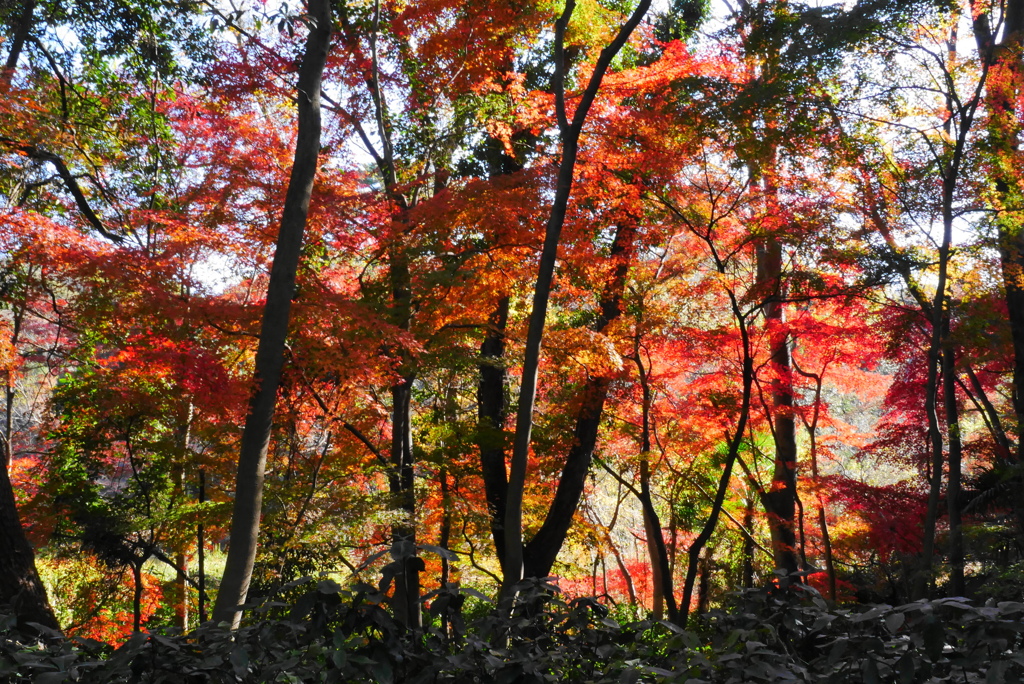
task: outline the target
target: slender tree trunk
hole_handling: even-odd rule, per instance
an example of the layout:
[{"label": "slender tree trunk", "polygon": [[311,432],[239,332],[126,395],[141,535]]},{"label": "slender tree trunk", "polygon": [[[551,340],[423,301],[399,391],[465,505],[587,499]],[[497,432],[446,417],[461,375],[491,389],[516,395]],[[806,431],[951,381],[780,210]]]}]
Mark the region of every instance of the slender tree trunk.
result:
[{"label": "slender tree trunk", "polygon": [[[17,394],[14,371],[8,370],[5,374],[4,394],[5,404],[5,414],[2,439],[2,466],[8,469],[13,458],[14,420],[15,401]],[[19,342],[27,306],[23,303],[17,306],[13,311],[10,342],[12,348],[16,349]]]},{"label": "slender tree trunk", "polygon": [[[743,549],[742,576],[741,581],[742,587],[748,589],[753,587],[754,573],[754,541],[752,536],[744,536]],[[752,530],[754,518],[754,502],[752,497],[747,499],[744,511],[743,524],[745,529]]]},{"label": "slender tree trunk", "polygon": [[[452,526],[452,507],[453,503],[449,481],[449,475],[446,466],[442,466],[439,473],[440,481],[442,512],[441,526],[439,531],[438,546],[446,551],[450,550],[450,542]],[[451,570],[447,556],[442,556],[441,561],[440,587],[442,588],[449,583]]]},{"label": "slender tree trunk", "polygon": [[230,544],[222,582],[213,613],[213,620],[237,627],[241,618],[241,607],[247,596],[257,549],[266,459],[284,357],[284,352],[297,271],[320,148],[320,94],[322,75],[330,43],[332,20],[330,0],[309,0],[309,13],[315,23],[310,29],[299,71],[298,88],[298,138],[267,293],[256,358],[253,388],[241,444],[230,535]]},{"label": "slender tree trunk", "polygon": [[949,258],[952,245],[953,209],[952,205],[961,152],[943,170],[943,239],[939,249],[938,260],[939,269],[934,298],[931,304],[932,318],[931,322],[932,330],[928,352],[928,371],[926,385],[925,408],[928,421],[928,430],[931,452],[928,505],[925,518],[922,551],[922,570],[915,583],[914,596],[921,599],[928,594],[933,580],[933,569],[935,550],[935,531],[939,513],[943,467],[945,460],[943,450],[943,440],[939,424],[937,403],[939,382],[942,377],[942,360],[949,324],[946,306]]},{"label": "slender tree trunk", "polygon": [[942,366],[944,405],[947,428],[949,457],[947,489],[947,505],[949,528],[950,593],[954,596],[963,596],[965,592],[964,563],[964,553],[960,504],[962,457],[962,450],[959,411],[956,395],[956,380],[955,351],[949,339],[949,331],[947,326],[944,335],[948,341],[942,355]]},{"label": "slender tree trunk", "polygon": [[702,614],[707,613],[710,601],[710,592],[712,563],[711,550],[707,548],[700,562],[698,589],[698,600],[697,613]]},{"label": "slender tree trunk", "polygon": [[133,632],[141,632],[142,612],[142,599],[144,590],[142,576],[142,568],[144,561],[139,559],[133,559],[131,567],[133,580]]},{"label": "slender tree trunk", "polygon": [[[200,624],[206,623],[207,617],[206,575],[205,558],[205,526],[201,521],[197,527],[198,594],[198,608]],[[203,504],[206,500],[206,493],[205,470],[199,469],[199,480],[198,503]]]},{"label": "slender tree trunk", "polygon": [[[938,270],[935,294],[931,303],[931,334],[928,352],[928,370],[925,403],[928,422],[929,440],[932,452],[928,505],[924,526],[921,570],[914,584],[914,596],[920,598],[926,596],[932,586],[935,549],[935,530],[938,517],[944,459],[943,442],[938,419],[937,397],[943,364],[943,350],[949,347],[950,314],[947,305],[948,272],[952,249],[955,198],[967,140],[988,74],[986,69],[978,81],[976,97],[962,104],[948,93],[946,103],[948,116],[944,125],[944,132],[954,142],[947,161],[941,161],[942,196],[941,201],[943,232],[938,252]],[[955,32],[948,41],[951,62],[955,57],[956,39]],[[953,367],[950,359],[949,366],[951,376]],[[959,472],[956,477],[959,484]]]},{"label": "slender tree trunk", "polygon": [[[682,602],[679,609],[679,624],[686,625],[691,605],[700,556],[705,546],[716,529],[731,479],[733,467],[739,454],[750,413],[752,390],[755,371],[751,354],[749,334],[744,316],[734,293],[729,292],[731,307],[740,332],[742,348],[742,396],[736,426],[728,445],[728,451],[710,515],[704,526],[689,548],[687,573],[684,583]],[[719,261],[718,270],[723,271],[724,265]]]},{"label": "slender tree trunk", "polygon": [[188,566],[188,557],[182,552],[175,554],[175,563],[179,568],[176,574],[174,587],[176,596],[175,615],[175,626],[184,632],[188,630],[190,614],[189,607],[189,598],[188,585],[186,573]]},{"label": "slender tree trunk", "polygon": [[817,521],[822,541],[823,553],[827,576],[829,597],[831,601],[836,601],[836,579],[830,535],[826,516],[825,503],[820,491],[820,479],[817,444],[817,428],[820,416],[823,378],[827,365],[818,373],[803,372],[794,362],[797,371],[805,377],[813,379],[815,383],[815,391],[810,422],[804,421],[808,434],[810,446],[809,450],[812,478],[816,487]]},{"label": "slender tree trunk", "polygon": [[640,485],[641,503],[648,548],[652,567],[652,580],[654,584],[654,612],[657,619],[661,619],[662,609],[667,609],[668,619],[674,623],[678,622],[679,617],[675,597],[673,578],[660,519],[654,506],[650,483],[651,417],[651,408],[653,400],[648,373],[641,356],[638,320],[638,332],[634,344],[634,361],[637,366],[642,395],[641,451],[640,460]]},{"label": "slender tree trunk", "polygon": [[[926,598],[930,591],[935,548],[935,530],[937,521],[944,460],[942,438],[939,428],[936,407],[936,396],[938,381],[938,352],[941,323],[933,323],[935,328],[932,343],[928,353],[928,374],[926,386],[925,408],[928,421],[928,433],[931,450],[931,461],[929,467],[929,494],[923,530],[922,553],[922,569],[915,581],[913,594],[917,598]],[[941,312],[942,308],[941,303],[936,309]]]},{"label": "slender tree trunk", "polygon": [[1000,416],[988,396],[980,380],[969,363],[964,363],[964,368],[971,384],[970,390],[964,388],[965,394],[975,402],[986,423],[994,442],[999,448],[995,460],[1004,464],[1011,459],[1014,449],[1002,423]]},{"label": "slender tree trunk", "polygon": [[[176,507],[185,501],[186,493],[185,467],[189,460],[188,446],[190,441],[193,406],[189,400],[182,420],[177,429],[178,452],[177,459],[172,465],[173,492],[169,507]],[[187,573],[188,569],[188,557],[186,551],[188,544],[187,537],[183,537],[173,560],[178,568],[174,584],[175,614],[175,626],[184,632],[188,630],[189,622],[189,597]]]},{"label": "slender tree trunk", "polygon": [[[524,570],[524,550],[522,534],[522,507],[532,430],[532,421],[543,333],[560,238],[572,187],[580,133],[604,76],[612,61],[649,9],[651,0],[642,0],[613,40],[600,54],[587,86],[578,101],[571,123],[566,116],[564,83],[567,70],[565,63],[564,35],[575,7],[575,0],[569,0],[555,27],[555,63],[554,89],[560,130],[562,156],[559,166],[554,200],[545,231],[545,236],[534,293],[526,341],[521,383],[504,521],[506,563],[503,569],[502,598],[508,603],[514,598],[515,588]],[[531,573],[547,573],[551,565],[541,560],[534,563]],[[554,557],[550,549],[537,549],[546,556]]]}]

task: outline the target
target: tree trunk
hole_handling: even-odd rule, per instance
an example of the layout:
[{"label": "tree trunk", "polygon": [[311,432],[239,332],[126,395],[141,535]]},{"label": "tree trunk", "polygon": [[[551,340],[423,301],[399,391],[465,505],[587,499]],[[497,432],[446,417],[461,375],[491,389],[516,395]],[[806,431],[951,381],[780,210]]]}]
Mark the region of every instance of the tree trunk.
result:
[{"label": "tree trunk", "polygon": [[6,464],[0,471],[0,603],[9,604],[13,607],[20,627],[26,627],[28,622],[34,622],[55,630],[60,628],[47,597],[46,591],[36,570],[34,552],[22,528]]},{"label": "tree trunk", "polygon": [[330,0],[309,0],[309,13],[316,25],[310,28],[299,72],[298,87],[298,138],[267,293],[256,357],[253,388],[241,444],[227,560],[213,615],[215,621],[229,623],[234,629],[238,626],[251,579],[258,541],[266,459],[281,374],[292,299],[295,293],[295,281],[320,149],[320,95],[322,75],[330,43],[332,20]]},{"label": "tree trunk", "polygon": [[[207,618],[206,574],[205,559],[205,525],[200,522],[197,527],[198,599],[198,611],[200,624],[206,623]],[[199,472],[199,479],[198,502],[201,504],[206,502],[206,494],[205,471],[201,468]]]},{"label": "tree trunk", "polygon": [[392,525],[392,537],[398,568],[395,578],[395,589],[392,601],[396,621],[410,628],[421,627],[420,584],[420,572],[423,568],[423,560],[417,556],[415,482],[411,427],[411,411],[412,377],[392,387],[392,434],[391,465],[393,472],[390,478],[393,505],[399,510],[402,520]]},{"label": "tree trunk", "polygon": [[931,323],[932,329],[928,352],[928,372],[926,385],[925,408],[928,419],[928,429],[931,452],[928,505],[925,518],[922,551],[922,570],[915,582],[914,591],[915,598],[923,598],[928,595],[932,583],[935,546],[935,531],[939,513],[943,467],[945,460],[943,449],[943,440],[939,425],[937,402],[939,382],[942,377],[943,353],[949,328],[946,291],[949,261],[952,244],[953,212],[953,200],[962,152],[962,143],[958,141],[957,153],[949,164],[944,168],[942,208],[943,212],[943,238],[938,255],[938,265],[939,269],[934,298],[931,304],[932,318]]},{"label": "tree trunk", "polygon": [[141,632],[142,614],[142,599],[144,590],[142,576],[142,568],[145,561],[137,558],[132,560],[131,566],[133,581],[133,632]]},{"label": "tree trunk", "polygon": [[19,20],[11,37],[11,47],[0,75],[0,87],[6,88],[10,83],[12,76],[32,27],[33,21],[33,15],[36,5],[36,0],[25,0]]},{"label": "tree trunk", "polygon": [[811,418],[808,422],[805,416],[803,421],[808,434],[811,475],[814,483],[817,508],[817,522],[822,541],[822,552],[826,568],[828,587],[828,595],[831,601],[836,601],[836,580],[830,535],[826,516],[825,503],[820,491],[820,477],[818,460],[817,437],[817,428],[821,413],[821,401],[823,378],[828,366],[827,362],[818,373],[804,371],[794,360],[793,365],[796,371],[806,378],[813,379],[815,383],[815,388]]},{"label": "tree trunk", "polygon": [[504,360],[505,348],[505,337],[509,311],[510,297],[504,296],[499,299],[496,309],[491,315],[486,335],[481,347],[480,376],[477,395],[478,403],[478,423],[477,440],[493,541],[498,559],[504,569],[505,556],[503,519],[505,511],[505,499],[508,486],[504,429],[507,415],[506,383],[507,373]]},{"label": "tree trunk", "polygon": [[651,561],[654,602],[654,612],[656,619],[661,619],[663,609],[667,610],[668,619],[674,623],[678,622],[678,608],[675,601],[673,576],[660,520],[654,505],[650,485],[650,467],[649,458],[651,447],[651,407],[653,399],[648,373],[640,353],[639,331],[634,344],[634,361],[637,366],[642,395],[641,453],[640,464],[641,503],[648,549]]},{"label": "tree trunk", "polygon": [[974,21],[974,31],[980,56],[989,68],[985,104],[989,114],[987,147],[993,163],[987,167],[996,190],[998,211],[995,219],[1014,356],[1012,402],[1018,426],[1017,460],[1024,463],[1024,409],[1024,213],[1020,209],[1024,198],[1019,181],[1021,169],[1024,165],[1024,152],[1018,145],[1021,128],[1017,109],[1020,95],[1024,87],[1024,65],[1021,54],[1024,43],[1024,0],[1007,0],[1003,4],[1002,31],[1000,36],[993,35],[989,15],[979,11]]},{"label": "tree trunk", "polygon": [[[729,295],[732,311],[740,331],[743,358],[742,367],[742,398],[735,429],[729,441],[728,451],[710,515],[704,526],[689,548],[687,573],[684,583],[682,602],[679,608],[679,624],[685,627],[688,618],[700,556],[704,548],[717,526],[731,478],[733,467],[739,454],[750,413],[751,399],[755,371],[751,354],[749,334],[746,323],[746,319],[740,308],[736,295],[730,291]],[[720,272],[724,271],[724,266],[720,261],[718,267]]]},{"label": "tree trunk", "polygon": [[[577,417],[573,444],[569,451],[552,501],[542,526],[523,550],[523,571],[525,577],[540,578],[548,576],[564,541],[582,496],[591,464],[609,385],[611,378],[594,375],[587,379],[581,392],[581,404]],[[623,215],[610,251],[610,258],[615,265],[610,278],[601,294],[599,315],[592,328],[597,332],[602,332],[622,314],[621,300],[625,290],[626,278],[633,257],[637,228],[634,216]]]},{"label": "tree trunk", "polygon": [[711,572],[712,570],[712,561],[710,548],[704,554],[700,562],[698,589],[698,599],[697,614],[703,614],[707,612],[710,602]]},{"label": "tree trunk", "polygon": [[[449,552],[453,518],[453,500],[449,483],[449,474],[446,466],[442,466],[439,473],[442,510],[442,517],[438,540],[438,547]],[[444,588],[450,581],[451,565],[447,555],[442,555],[441,560],[440,588]]]},{"label": "tree trunk", "polygon": [[782,300],[782,249],[778,240],[771,236],[757,252],[759,286],[767,292],[764,313],[769,336],[772,377],[771,382],[771,421],[775,450],[775,459],[771,486],[762,498],[767,513],[776,568],[795,574],[800,567],[797,551],[796,525],[797,519],[797,500],[796,479],[797,457],[793,403],[792,370]]},{"label": "tree trunk", "polygon": [[[506,561],[503,571],[502,596],[506,602],[514,598],[515,588],[523,573],[525,554],[522,535],[522,509],[541,347],[547,310],[560,239],[572,186],[580,133],[604,76],[612,61],[649,9],[651,0],[642,0],[613,40],[600,54],[587,86],[579,99],[571,123],[566,117],[564,83],[566,75],[564,37],[568,22],[575,7],[575,0],[569,0],[555,27],[555,60],[554,91],[560,131],[562,156],[558,171],[554,202],[546,225],[545,236],[534,293],[526,341],[515,433],[504,516],[504,529]],[[545,576],[551,564],[535,556],[555,557],[550,550],[536,547],[530,574]],[[555,525],[569,524],[571,520],[563,522],[551,521]],[[551,534],[551,542],[556,541],[557,534]],[[577,489],[573,483],[568,489]],[[572,464],[573,471],[580,469]]]},{"label": "tree trunk", "polygon": [[[509,314],[510,296],[504,293],[498,300],[494,310],[489,317],[487,330],[480,351],[478,394],[478,422],[477,441],[493,542],[498,560],[505,574],[504,520],[508,482],[505,432],[508,408],[505,351],[506,332]],[[497,138],[489,137],[485,144],[488,178],[493,178],[518,172],[523,168],[516,160],[505,153],[504,144]],[[509,63],[505,65],[506,71],[512,71],[513,65]]]},{"label": "tree trunk", "polygon": [[[928,506],[925,519],[922,549],[921,570],[914,583],[914,598],[923,598],[929,593],[933,580],[933,569],[935,545],[935,530],[938,517],[944,458],[942,437],[939,426],[937,403],[940,376],[948,375],[942,371],[944,352],[949,346],[950,316],[947,293],[949,264],[952,247],[955,197],[968,134],[971,129],[979,102],[977,98],[962,104],[948,93],[946,103],[948,115],[943,127],[948,139],[954,141],[947,161],[939,159],[942,185],[941,208],[943,232],[937,260],[938,270],[935,294],[931,303],[931,333],[928,351],[928,370],[925,403],[928,422],[929,440],[932,452]],[[949,40],[950,62],[955,58],[956,40],[954,35]],[[986,75],[983,71],[979,87],[985,83]],[[952,380],[952,359],[949,365]]]},{"label": "tree trunk", "polygon": [[948,441],[948,475],[946,495],[949,527],[950,595],[961,596],[965,595],[964,556],[960,502],[961,485],[962,451],[959,411],[956,395],[956,379],[955,352],[949,339],[948,327],[945,331],[947,343],[942,356],[942,367],[944,404]]},{"label": "tree trunk", "polygon": [[[743,557],[741,575],[741,586],[748,589],[753,587],[754,571],[754,540],[752,536],[745,536],[743,543]],[[752,530],[754,518],[754,505],[753,494],[747,500],[744,509],[743,525],[745,529]]]},{"label": "tree trunk", "polygon": [[[0,604],[10,604],[14,609],[20,627],[26,627],[28,622],[34,622],[59,631],[59,626],[36,568],[34,551],[22,527],[9,474],[9,468],[13,458],[14,421],[13,417],[16,392],[11,372],[7,374],[5,385],[5,405],[6,411],[3,429],[0,471]],[[23,305],[16,310],[12,324],[12,346],[18,345],[25,309]]]}]

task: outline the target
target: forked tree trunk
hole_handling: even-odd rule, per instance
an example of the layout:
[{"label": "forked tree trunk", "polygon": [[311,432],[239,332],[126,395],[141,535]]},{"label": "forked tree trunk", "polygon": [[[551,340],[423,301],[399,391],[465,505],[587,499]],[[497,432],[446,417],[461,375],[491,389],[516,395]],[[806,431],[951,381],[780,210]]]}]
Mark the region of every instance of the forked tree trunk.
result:
[{"label": "forked tree trunk", "polygon": [[246,601],[257,549],[266,459],[282,368],[292,300],[294,296],[296,276],[319,154],[321,125],[320,98],[322,75],[329,47],[332,28],[331,0],[309,0],[308,11],[314,23],[307,38],[298,80],[298,136],[267,293],[256,357],[253,388],[240,449],[228,553],[222,582],[213,613],[213,620],[237,627],[241,617],[241,605]]},{"label": "forked tree trunk", "polygon": [[[935,551],[935,532],[938,519],[944,461],[943,440],[940,428],[937,402],[940,383],[946,376],[954,383],[954,365],[950,356],[946,361],[944,351],[949,348],[948,276],[953,236],[954,204],[966,142],[967,133],[970,129],[977,106],[976,101],[953,111],[954,104],[950,101],[950,117],[946,125],[946,133],[955,141],[950,159],[942,165],[942,194],[941,203],[943,226],[943,235],[938,251],[938,269],[935,293],[931,305],[931,333],[929,342],[925,405],[931,454],[928,503],[923,534],[921,567],[913,586],[915,598],[923,598],[930,592],[933,581],[933,567]],[[957,423],[951,436],[958,440],[955,449],[959,450],[959,428]],[[959,488],[959,463],[956,463],[958,472],[953,476]],[[951,415],[947,409],[947,417],[956,415],[955,404]],[[954,117],[957,121],[957,129],[952,129]],[[955,392],[948,398],[955,403]]]},{"label": "forked tree trunk", "polygon": [[634,344],[634,361],[637,366],[642,395],[641,451],[640,458],[640,497],[649,556],[651,560],[652,572],[654,612],[656,619],[661,619],[663,610],[667,610],[668,619],[675,624],[679,619],[672,573],[660,519],[655,508],[651,491],[650,480],[651,421],[652,392],[647,369],[643,362],[640,351],[639,332]]},{"label": "forked tree trunk", "polygon": [[[594,374],[585,382],[581,394],[581,403],[577,416],[573,444],[570,448],[553,497],[541,528],[523,548],[523,575],[530,578],[543,578],[548,576],[562,546],[582,497],[592,461],[604,406],[611,378]],[[601,294],[598,317],[593,326],[594,332],[603,333],[611,323],[620,317],[628,270],[632,262],[637,231],[636,218],[627,214],[622,216],[610,252],[610,258],[614,264],[612,274]]]},{"label": "forked tree trunk", "polygon": [[[514,597],[516,585],[523,575],[525,557],[522,534],[523,497],[532,430],[532,423],[542,339],[560,239],[572,187],[580,133],[604,76],[612,61],[649,9],[651,0],[642,0],[613,40],[600,54],[587,86],[579,99],[573,118],[569,121],[566,114],[564,85],[566,74],[564,38],[567,25],[575,7],[575,0],[569,0],[555,27],[555,62],[554,89],[561,141],[561,154],[554,200],[545,231],[545,236],[533,298],[526,341],[520,393],[503,524],[506,561],[503,567],[502,598],[508,605]],[[558,550],[536,546],[530,574],[545,576]],[[553,533],[546,543],[562,543]],[[560,526],[561,522],[551,521]]]}]

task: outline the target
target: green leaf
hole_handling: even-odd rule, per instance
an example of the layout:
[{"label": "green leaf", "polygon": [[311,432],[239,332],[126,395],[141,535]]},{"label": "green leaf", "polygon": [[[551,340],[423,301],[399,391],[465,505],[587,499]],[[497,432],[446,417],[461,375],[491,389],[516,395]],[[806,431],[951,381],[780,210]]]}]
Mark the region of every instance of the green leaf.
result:
[{"label": "green leaf", "polygon": [[891,633],[896,633],[905,622],[907,616],[903,613],[890,613],[884,620],[887,630]]}]

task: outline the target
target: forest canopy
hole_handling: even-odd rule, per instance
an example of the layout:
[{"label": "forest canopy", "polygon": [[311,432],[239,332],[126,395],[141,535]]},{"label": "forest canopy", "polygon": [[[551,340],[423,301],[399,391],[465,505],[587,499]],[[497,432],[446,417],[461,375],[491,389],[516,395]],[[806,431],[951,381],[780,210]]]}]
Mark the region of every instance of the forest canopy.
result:
[{"label": "forest canopy", "polygon": [[[723,1],[317,0],[289,3],[20,0],[0,7],[0,445],[0,599],[12,628],[120,644],[136,633],[224,624],[253,641],[260,601],[297,601],[303,615],[342,596],[372,603],[391,627],[347,628],[465,636],[463,606],[536,620],[539,602],[565,611],[564,639],[576,638],[582,608],[695,638],[682,628],[727,624],[736,599],[822,628],[860,603],[884,638],[920,626],[923,652],[941,658],[931,610],[969,611],[1013,622],[1024,593],[1024,9],[1022,0]],[[775,590],[815,598],[801,608],[777,600]],[[200,632],[211,650],[234,648],[216,631]],[[898,655],[879,668],[906,673]]]}]

